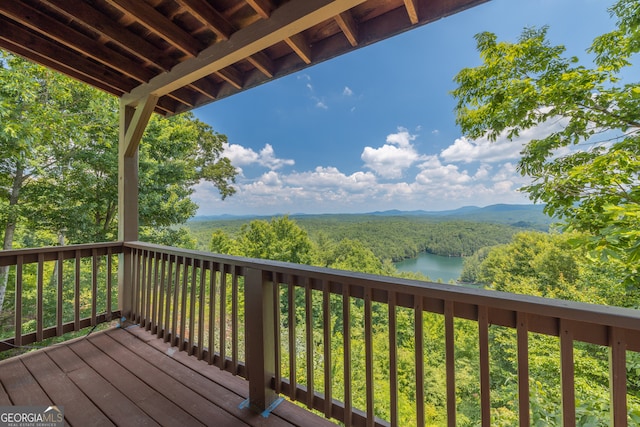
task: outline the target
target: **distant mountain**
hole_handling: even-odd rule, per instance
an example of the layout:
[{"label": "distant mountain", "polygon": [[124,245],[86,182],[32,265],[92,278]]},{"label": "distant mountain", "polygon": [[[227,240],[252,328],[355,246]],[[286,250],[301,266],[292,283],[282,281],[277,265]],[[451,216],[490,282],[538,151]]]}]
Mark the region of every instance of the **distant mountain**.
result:
[{"label": "distant mountain", "polygon": [[[415,210],[411,211],[393,210],[354,214],[304,214],[300,213],[288,215],[293,218],[300,218],[318,216],[326,217],[330,216],[335,217],[376,216],[381,217],[404,216],[427,217],[437,220],[460,220],[506,224],[522,228],[537,229],[547,231],[556,220],[543,213],[544,205],[522,204],[495,204],[483,207],[467,206],[451,210],[437,211]],[[197,216],[189,222],[208,221],[222,221],[243,220],[275,217],[280,215],[259,216],[255,215],[220,215],[216,216]]]},{"label": "distant mountain", "polygon": [[438,211],[426,211],[422,210],[410,211],[405,211],[395,210],[372,212],[367,215],[384,216],[426,216],[441,220],[453,219],[507,224],[522,228],[532,228],[546,231],[556,220],[546,215],[543,211],[545,205],[519,204],[496,204],[483,207],[467,206],[452,210]]}]

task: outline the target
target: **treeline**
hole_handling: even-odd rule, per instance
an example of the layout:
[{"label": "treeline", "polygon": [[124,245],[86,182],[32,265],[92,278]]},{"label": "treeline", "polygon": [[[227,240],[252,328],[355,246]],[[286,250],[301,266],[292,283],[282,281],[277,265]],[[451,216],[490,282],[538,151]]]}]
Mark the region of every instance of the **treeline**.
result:
[{"label": "treeline", "polygon": [[[464,278],[494,290],[585,302],[639,308],[640,300],[637,290],[631,290],[624,284],[624,270],[614,263],[592,258],[586,249],[572,243],[581,238],[579,234],[554,234],[529,231],[515,234],[506,244],[485,247],[465,259]],[[391,243],[392,239],[383,230],[382,224],[391,223],[390,230],[403,230],[403,220],[393,219],[365,222],[335,221],[329,226],[326,218],[314,222],[315,240],[295,221],[282,216],[269,221],[255,220],[243,225],[232,235],[222,230],[214,231],[209,250],[217,252],[288,261],[377,274],[395,275],[392,263],[382,263],[365,243],[372,234]],[[562,426],[559,338],[530,333],[529,359],[532,425]],[[578,425],[604,426],[609,424],[609,377],[607,348],[583,343],[574,343]],[[509,426],[518,424],[517,399],[517,339],[515,331],[493,325],[489,331],[491,370],[492,425]],[[478,329],[475,323],[458,319],[455,323],[457,418],[458,425],[473,426],[480,422],[478,351]],[[425,332],[424,357],[426,418],[429,425],[446,425],[446,385],[443,316],[425,313],[423,328]],[[399,309],[397,316],[398,409],[401,426],[415,423],[416,396],[415,389],[415,317],[410,309]],[[387,305],[375,304],[373,311],[374,382],[375,414],[386,420],[390,418],[388,354],[389,332]],[[332,300],[331,312],[331,369],[336,399],[342,399],[343,373],[342,349],[343,337],[341,302]],[[351,304],[352,370],[357,373],[365,371],[362,301],[354,299]],[[635,373],[640,364],[640,354],[629,352],[627,367],[629,420],[631,424],[640,422],[640,384]],[[314,389],[322,390],[323,339],[321,317],[314,316],[314,358],[320,369],[314,377]],[[354,407],[365,408],[366,385],[362,376],[355,374],[351,377]],[[457,237],[467,225],[475,233],[492,228],[472,228],[470,223],[438,223],[436,228],[441,232],[455,230]],[[304,378],[306,366],[304,336],[299,335],[296,364],[300,378]],[[287,336],[288,301],[285,287],[281,296],[281,325],[283,336]],[[297,323],[305,324],[301,302],[296,311]],[[283,375],[287,375],[288,359],[284,351]],[[361,233],[357,241],[348,238],[355,229]]]},{"label": "treeline", "polygon": [[[500,224],[464,221],[446,221],[425,217],[418,217],[359,215],[320,215],[312,216],[291,217],[298,225],[307,232],[312,241],[316,242],[326,239],[338,242],[344,239],[357,240],[370,250],[381,260],[390,260],[394,262],[416,257],[421,251],[443,256],[470,256],[483,247],[507,243],[515,233],[522,231],[521,228]],[[215,220],[207,221],[192,221],[187,224],[191,231],[198,241],[201,249],[207,249],[212,230],[219,230],[232,237],[240,235],[242,227],[250,223],[249,219],[242,220],[237,219],[224,221]]]}]

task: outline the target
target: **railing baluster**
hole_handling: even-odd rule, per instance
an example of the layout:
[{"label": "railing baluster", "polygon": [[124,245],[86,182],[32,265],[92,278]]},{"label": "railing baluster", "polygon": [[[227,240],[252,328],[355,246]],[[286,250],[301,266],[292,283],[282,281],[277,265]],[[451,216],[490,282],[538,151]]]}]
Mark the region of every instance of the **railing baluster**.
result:
[{"label": "railing baluster", "polygon": [[80,250],[75,250],[75,280],[74,297],[75,295],[74,304],[74,331],[80,330],[80,295],[81,273],[81,254]]},{"label": "railing baluster", "polygon": [[626,352],[627,348],[626,339],[623,332],[619,328],[613,327],[609,327],[609,356],[610,372],[611,414],[611,425],[618,427],[626,427],[628,422],[627,419],[627,388],[626,377],[627,373],[626,364]]},{"label": "railing baluster", "polygon": [[220,357],[219,362],[219,369],[224,370],[226,366],[226,290],[227,285],[226,282],[227,264],[221,264],[220,273],[220,302],[219,307],[220,311],[219,316],[219,326],[220,330],[219,335],[219,343],[220,347],[219,354]]},{"label": "railing baluster", "polygon": [[216,300],[216,281],[217,273],[215,267],[216,263],[211,262],[210,265],[209,296],[209,342],[208,365],[214,365],[215,347],[215,324],[216,314],[215,310]]},{"label": "railing baluster", "polygon": [[199,360],[203,360],[203,353],[205,345],[204,334],[205,308],[206,305],[205,300],[205,288],[207,271],[206,266],[208,263],[208,261],[201,260],[200,263],[199,300],[198,330],[198,351],[197,356]]},{"label": "railing baluster", "polygon": [[281,393],[281,344],[280,333],[281,335],[280,320],[281,315],[280,306],[280,287],[277,274],[278,273],[272,272],[272,277],[273,285],[272,289],[273,293],[273,311],[274,315],[272,320],[274,333],[273,336],[275,362],[275,368],[274,372],[275,376],[275,392],[279,394]]},{"label": "railing baluster", "polygon": [[288,343],[289,365],[289,387],[290,385],[289,396],[291,400],[296,400],[297,381],[296,372],[296,360],[297,356],[296,345],[296,331],[295,288],[293,284],[293,277],[290,278],[288,285],[288,325]]},{"label": "railing baluster", "polygon": [[561,373],[562,401],[562,410],[563,426],[575,426],[576,421],[575,406],[575,390],[574,371],[573,348],[573,333],[571,325],[567,320],[560,319],[560,339]]},{"label": "railing baluster", "polygon": [[174,336],[174,332],[171,328],[171,318],[172,292],[172,287],[175,290],[173,286],[174,281],[173,270],[174,263],[177,262],[177,256],[169,255],[167,260],[168,264],[167,278],[166,287],[166,295],[164,324],[163,329],[163,338],[164,342],[169,342],[170,336]]},{"label": "railing baluster", "polygon": [[389,291],[388,295],[389,341],[389,351],[390,395],[390,423],[391,427],[398,427],[398,382],[397,359],[397,328],[396,305],[396,300],[397,296],[395,292]]},{"label": "railing baluster", "polygon": [[455,373],[455,353],[454,330],[454,307],[452,301],[446,300],[444,304],[445,328],[445,346],[446,368],[447,407],[447,422],[449,427],[456,427],[456,396]]},{"label": "railing baluster", "polygon": [[131,320],[135,323],[137,323],[139,319],[139,298],[140,300],[139,292],[140,284],[139,284],[141,272],[141,259],[140,261],[141,254],[141,250],[135,249],[131,252],[132,262],[132,272],[131,283],[132,303],[132,307]]},{"label": "railing baluster", "polygon": [[106,320],[109,321],[112,319],[112,311],[113,313],[112,304],[112,250],[110,247],[107,249],[106,262]]},{"label": "railing baluster", "polygon": [[517,312],[517,349],[518,371],[518,390],[519,412],[519,426],[524,427],[530,425],[530,407],[529,398],[530,394],[529,385],[529,367],[528,344],[528,318],[527,313]]},{"label": "railing baluster", "polygon": [[155,251],[153,259],[153,274],[152,285],[150,288],[152,291],[152,296],[151,303],[149,329],[152,334],[157,334],[158,326],[158,304],[159,282],[159,265],[163,255]]},{"label": "railing baluster", "polygon": [[307,406],[310,410],[314,408],[314,352],[313,329],[313,320],[312,291],[311,282],[309,277],[305,277],[305,315],[306,337],[306,357],[307,380]]},{"label": "railing baluster", "polygon": [[23,277],[23,256],[18,255],[16,259],[16,273],[15,296],[15,324],[14,345],[18,347],[22,346],[22,299]]},{"label": "railing baluster", "polygon": [[134,305],[135,315],[134,319],[135,323],[142,325],[143,320],[144,294],[144,285],[146,274],[146,269],[145,256],[146,250],[137,251],[137,258],[134,272],[137,274],[135,284],[136,282],[134,293]]},{"label": "railing baluster", "polygon": [[488,308],[485,306],[478,306],[479,349],[480,377],[481,422],[482,426],[489,426],[491,417],[490,388],[490,375],[489,352],[489,329]]},{"label": "railing baluster", "polygon": [[346,282],[343,286],[342,300],[343,322],[344,365],[344,394],[345,398],[344,403],[344,423],[345,427],[350,427],[352,424],[352,393],[351,370],[351,362],[352,358],[351,351],[351,308],[350,287]]},{"label": "railing baluster", "polygon": [[190,295],[189,318],[188,348],[187,348],[189,355],[193,355],[194,344],[196,309],[196,297],[197,293],[196,291],[197,279],[196,281],[197,273],[196,262],[195,258],[192,258],[191,267]]},{"label": "railing baluster", "polygon": [[180,319],[180,322],[178,340],[178,344],[177,346],[179,350],[184,350],[187,342],[185,340],[186,335],[187,317],[187,308],[188,288],[189,266],[188,258],[184,259],[182,278],[181,289]]},{"label": "railing baluster", "polygon": [[165,254],[160,254],[160,261],[159,284],[158,298],[157,302],[154,306],[155,317],[153,333],[159,337],[163,336],[165,300],[165,285],[166,287],[165,277],[167,260],[164,255]]},{"label": "railing baluster", "polygon": [[365,374],[366,378],[365,382],[366,388],[366,407],[367,421],[366,423],[368,427],[373,427],[375,423],[374,412],[374,386],[373,363],[373,344],[372,321],[372,302],[371,289],[367,286],[364,293],[364,319],[365,353]]},{"label": "railing baluster", "polygon": [[331,340],[331,334],[332,330],[331,325],[330,300],[330,282],[325,280],[323,283],[323,333],[324,355],[323,359],[324,369],[324,413],[327,418],[332,417],[332,384],[331,367],[332,363]]},{"label": "railing baluster", "polygon": [[143,317],[141,321],[141,326],[145,328],[146,330],[150,330],[150,325],[151,317],[150,313],[152,296],[151,294],[152,290],[152,279],[153,259],[155,255],[155,251],[146,251],[145,267],[145,272],[144,281],[142,282],[143,290],[143,310],[142,308]]},{"label": "railing baluster", "polygon": [[64,262],[64,252],[60,251],[57,254],[57,293],[56,316],[56,335],[60,337],[63,333],[64,294],[63,268]]},{"label": "railing baluster", "polygon": [[236,375],[238,371],[238,319],[239,315],[238,300],[238,277],[237,272],[234,266],[232,277],[232,348],[232,370],[233,375]]},{"label": "railing baluster", "polygon": [[172,346],[179,346],[178,328],[179,300],[180,285],[180,281],[181,263],[186,263],[186,259],[183,257],[176,256],[175,267],[174,288],[172,310],[172,319],[171,336],[171,340]]},{"label": "railing baluster", "polygon": [[98,260],[97,249],[93,247],[92,252],[92,282],[91,305],[91,325],[92,327],[97,325],[97,307],[98,285]]},{"label": "railing baluster", "polygon": [[36,340],[39,342],[43,340],[43,323],[44,309],[43,298],[44,288],[43,284],[44,278],[44,256],[43,252],[38,254],[37,277],[37,291],[36,314]]},{"label": "railing baluster", "polygon": [[420,297],[414,297],[414,314],[415,354],[416,378],[416,413],[417,425],[424,426],[425,422],[425,407],[424,384],[424,332],[423,309],[423,299]]}]

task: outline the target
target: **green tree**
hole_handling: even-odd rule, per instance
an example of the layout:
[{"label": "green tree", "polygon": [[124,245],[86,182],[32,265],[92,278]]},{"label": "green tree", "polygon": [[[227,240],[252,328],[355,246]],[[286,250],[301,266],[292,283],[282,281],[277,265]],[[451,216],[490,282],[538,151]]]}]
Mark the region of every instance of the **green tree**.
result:
[{"label": "green tree", "polygon": [[210,244],[210,250],[218,252],[254,258],[266,259],[304,264],[310,264],[312,257],[312,244],[305,230],[298,226],[296,222],[286,216],[273,218],[269,221],[261,220],[254,220],[242,226],[238,238],[234,240],[219,229],[212,234]]},{"label": "green tree", "polygon": [[[17,57],[0,51],[0,224],[4,249],[12,249],[19,225],[41,236],[48,232],[54,238],[41,244],[56,244],[55,236],[60,235],[57,243],[64,244],[63,235],[72,243],[115,240],[117,234],[118,108],[116,99],[95,89]],[[194,185],[202,180],[213,182],[223,199],[234,193],[235,169],[222,154],[226,137],[216,133],[207,125],[188,114],[165,119],[153,117],[142,139],[139,160],[141,238],[157,242],[179,242],[189,247],[195,244],[186,229],[172,229],[171,225],[183,223],[196,213],[197,205],[190,199]],[[3,303],[7,280],[7,268],[0,269],[0,309]]]},{"label": "green tree", "polygon": [[579,62],[578,58],[565,56],[565,47],[552,45],[547,38],[547,28],[525,29],[517,43],[499,42],[495,34],[485,32],[476,36],[478,50],[483,62],[479,67],[464,69],[455,77],[458,87],[452,92],[457,101],[457,122],[467,136],[474,138],[485,136],[493,140],[501,136],[513,138],[532,128],[553,122],[563,125],[545,136],[528,142],[519,165],[519,172],[532,178],[532,184],[523,188],[533,201],[546,203],[546,212],[564,220],[568,229],[588,232],[590,237],[583,242],[599,254],[622,263],[626,268],[631,284],[640,278],[638,267],[640,259],[640,190],[638,172],[640,168],[640,86],[638,82],[623,83],[622,73],[631,63],[632,56],[640,50],[640,7],[637,0],[620,0],[609,10],[617,20],[617,29],[595,39],[589,50],[596,58],[591,68]]}]

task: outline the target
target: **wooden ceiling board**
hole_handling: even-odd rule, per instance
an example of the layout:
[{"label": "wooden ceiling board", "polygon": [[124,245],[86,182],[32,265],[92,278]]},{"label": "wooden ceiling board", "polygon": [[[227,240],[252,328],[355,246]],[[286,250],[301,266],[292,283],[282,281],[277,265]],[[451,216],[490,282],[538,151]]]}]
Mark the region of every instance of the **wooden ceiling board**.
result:
[{"label": "wooden ceiling board", "polygon": [[172,115],[201,106],[337,56],[479,4],[488,0],[12,0],[0,2],[0,47],[56,70],[119,97],[129,106],[148,95],[160,96],[155,111],[161,114]]}]

